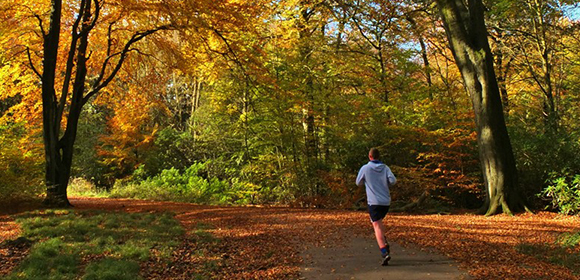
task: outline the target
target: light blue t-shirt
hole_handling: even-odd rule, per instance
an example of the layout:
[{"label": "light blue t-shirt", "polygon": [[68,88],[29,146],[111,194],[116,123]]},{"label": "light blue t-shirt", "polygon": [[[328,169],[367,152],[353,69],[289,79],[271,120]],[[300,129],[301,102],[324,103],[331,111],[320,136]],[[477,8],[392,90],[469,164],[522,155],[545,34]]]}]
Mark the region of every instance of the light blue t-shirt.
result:
[{"label": "light blue t-shirt", "polygon": [[362,187],[364,183],[366,187],[367,203],[370,205],[381,205],[390,206],[391,200],[389,186],[396,184],[396,179],[390,168],[380,161],[373,160],[362,166],[359,172],[356,180],[356,184]]}]

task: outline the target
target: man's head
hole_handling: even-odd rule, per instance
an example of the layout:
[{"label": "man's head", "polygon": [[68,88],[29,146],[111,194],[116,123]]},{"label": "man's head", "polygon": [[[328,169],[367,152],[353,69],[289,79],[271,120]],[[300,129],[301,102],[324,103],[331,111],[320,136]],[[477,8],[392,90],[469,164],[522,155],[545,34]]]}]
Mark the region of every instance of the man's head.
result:
[{"label": "man's head", "polygon": [[369,152],[369,159],[372,160],[379,160],[380,158],[380,153],[378,149],[376,148],[371,148]]}]

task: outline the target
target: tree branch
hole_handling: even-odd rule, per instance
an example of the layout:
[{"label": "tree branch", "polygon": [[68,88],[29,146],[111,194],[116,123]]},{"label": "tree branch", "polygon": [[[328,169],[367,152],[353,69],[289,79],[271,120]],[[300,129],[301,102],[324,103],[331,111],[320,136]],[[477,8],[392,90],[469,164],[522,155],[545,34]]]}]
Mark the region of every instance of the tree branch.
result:
[{"label": "tree branch", "polygon": [[357,19],[353,15],[353,20],[356,26],[359,31],[359,32],[368,43],[377,50],[381,49],[378,47],[380,46],[375,45],[370,38],[366,35],[361,26],[361,22],[360,24]]},{"label": "tree branch", "polygon": [[57,119],[61,120],[67,98],[69,92],[70,82],[72,76],[72,72],[74,65],[74,59],[76,51],[77,46],[77,42],[80,37],[80,35],[77,31],[79,25],[84,15],[85,11],[86,0],[82,0],[80,4],[79,11],[77,17],[74,22],[71,31],[71,42],[68,54],[63,84],[61,91],[61,95],[57,107]]},{"label": "tree branch", "polygon": [[227,52],[223,52],[218,50],[212,49],[208,42],[208,40],[202,36],[198,36],[201,38],[202,42],[206,49],[207,50],[211,52],[216,53],[223,56],[227,57]]},{"label": "tree branch", "polygon": [[17,6],[21,6],[29,10],[34,17],[38,20],[40,29],[43,37],[47,35],[45,31],[43,26],[43,22],[40,16],[33,11],[29,6],[25,5],[19,5]]},{"label": "tree branch", "polygon": [[242,71],[242,72],[248,83],[253,83],[251,76],[248,74],[243,64],[231,46],[228,40],[222,35],[220,31],[214,28],[211,29],[223,40],[223,41],[228,49],[229,53],[233,54],[233,61],[239,66]]},{"label": "tree branch", "polygon": [[112,30],[113,25],[117,22],[115,21],[114,21],[109,24],[109,25],[107,33],[107,53],[106,51],[107,56],[110,56],[111,52],[112,40],[111,38]]},{"label": "tree branch", "polygon": [[[83,36],[83,34],[90,32],[95,26],[99,17],[101,5],[100,7],[99,4],[98,0],[93,0],[95,3],[95,7],[94,16],[91,22],[88,24],[81,30],[80,35]],[[88,0],[86,1],[90,1],[92,0]],[[84,3],[85,0],[83,0]]]},{"label": "tree branch", "polygon": [[141,40],[147,36],[161,30],[167,30],[171,28],[171,25],[165,25],[149,30],[135,33],[131,38],[125,45],[122,51],[113,55],[121,55],[115,67],[108,77],[103,80],[106,66],[107,66],[109,61],[112,56],[107,57],[104,63],[98,78],[97,79],[94,87],[83,99],[82,104],[86,103],[95,95],[102,89],[108,85],[113,79],[121,68],[124,61],[128,53],[132,50],[131,47],[133,44]]},{"label": "tree branch", "polygon": [[43,22],[39,15],[35,13],[33,13],[34,17],[36,17],[39,22],[39,25],[41,32],[44,38],[45,35],[46,37],[46,33],[43,27]]},{"label": "tree branch", "polygon": [[42,75],[39,72],[35,67],[32,61],[29,47],[27,47],[26,50],[27,50],[27,54],[30,66],[34,73],[41,79],[42,79]]},{"label": "tree branch", "polygon": [[77,30],[81,20],[84,14],[85,8],[84,8],[86,0],[82,0],[80,6],[78,15],[73,24],[72,28],[72,32],[73,36],[77,36],[78,38]]},{"label": "tree branch", "polygon": [[541,81],[540,82],[540,78],[538,77],[536,72],[534,71],[533,66],[529,59],[529,56],[523,45],[521,45],[522,52],[530,73],[533,79],[539,87],[542,92],[545,96],[548,96],[548,92]]},{"label": "tree branch", "polygon": [[232,48],[228,41],[220,32],[220,31],[214,28],[212,28],[212,29],[216,35],[218,35],[226,45],[227,48],[230,54],[231,53],[234,57],[234,61],[243,69],[244,69],[242,64],[234,50]]}]

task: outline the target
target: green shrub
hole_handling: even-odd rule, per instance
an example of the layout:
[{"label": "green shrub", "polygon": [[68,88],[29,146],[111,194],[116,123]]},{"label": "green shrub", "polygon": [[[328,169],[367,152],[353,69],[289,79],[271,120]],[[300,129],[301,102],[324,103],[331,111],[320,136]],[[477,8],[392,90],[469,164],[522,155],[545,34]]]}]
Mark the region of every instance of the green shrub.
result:
[{"label": "green shrub", "polygon": [[577,156],[580,152],[580,147],[578,144],[578,136],[563,129],[557,133],[543,133],[541,128],[519,127],[510,127],[510,136],[512,140],[518,171],[520,185],[525,187],[523,190],[524,194],[532,204],[531,206],[535,208],[541,208],[545,206],[544,202],[538,199],[537,194],[542,192],[547,187],[546,183],[553,184],[554,172],[559,172],[563,170],[580,170],[580,161],[577,160]]},{"label": "green shrub", "polygon": [[580,174],[572,175],[557,176],[553,172],[552,179],[547,181],[548,185],[541,193],[540,195],[550,200],[551,202],[551,206],[558,210],[560,213],[568,215],[571,214],[576,214],[580,213]]},{"label": "green shrub", "polygon": [[69,196],[95,197],[107,197],[108,194],[104,188],[99,188],[91,181],[85,179],[81,177],[77,178],[72,178],[68,186],[67,192]]},{"label": "green shrub", "polygon": [[199,157],[193,137],[191,133],[180,131],[170,127],[166,127],[158,132],[156,135],[153,147],[145,152],[144,157],[143,164],[139,165],[138,172],[134,172],[133,176],[138,176],[137,179],[143,180],[149,177],[157,175],[164,170],[174,168],[182,171],[192,164]]},{"label": "green shrub", "polygon": [[207,163],[202,163],[196,162],[183,171],[173,168],[162,170],[158,175],[142,180],[136,180],[116,183],[111,192],[111,197],[120,197],[144,199],[168,200],[199,203],[218,204],[247,204],[253,202],[253,198],[257,192],[257,186],[237,178],[233,178],[229,180],[221,180],[215,177],[207,178],[203,176],[207,173],[206,169]]}]

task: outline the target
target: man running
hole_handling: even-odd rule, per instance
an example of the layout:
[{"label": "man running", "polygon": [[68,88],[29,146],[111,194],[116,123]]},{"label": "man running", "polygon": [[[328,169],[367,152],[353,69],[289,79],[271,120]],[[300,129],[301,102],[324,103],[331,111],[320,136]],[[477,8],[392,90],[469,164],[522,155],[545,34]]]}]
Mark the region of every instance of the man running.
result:
[{"label": "man running", "polygon": [[356,181],[356,184],[361,187],[365,185],[369,213],[374,230],[376,239],[381,252],[382,260],[382,265],[387,265],[391,258],[389,245],[385,237],[385,227],[382,220],[386,215],[389,209],[391,201],[389,186],[396,184],[396,179],[389,167],[380,161],[380,154],[377,148],[371,148],[368,156],[370,161],[360,168]]}]

